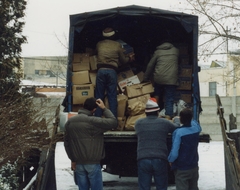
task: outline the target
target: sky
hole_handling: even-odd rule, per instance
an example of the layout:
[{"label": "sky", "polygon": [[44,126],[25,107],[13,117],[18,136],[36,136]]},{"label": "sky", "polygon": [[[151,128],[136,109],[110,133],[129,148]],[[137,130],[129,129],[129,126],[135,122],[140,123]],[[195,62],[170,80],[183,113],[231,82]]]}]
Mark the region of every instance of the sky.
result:
[{"label": "sky", "polygon": [[162,9],[177,11],[177,7],[181,7],[184,0],[119,0],[111,0],[113,1],[105,0],[89,0],[85,1],[81,0],[28,0],[26,11],[25,22],[25,26],[23,30],[23,35],[27,36],[28,43],[22,45],[22,57],[41,56],[66,56],[67,54],[68,39],[69,23],[69,15],[98,10],[130,5],[137,5]]}]

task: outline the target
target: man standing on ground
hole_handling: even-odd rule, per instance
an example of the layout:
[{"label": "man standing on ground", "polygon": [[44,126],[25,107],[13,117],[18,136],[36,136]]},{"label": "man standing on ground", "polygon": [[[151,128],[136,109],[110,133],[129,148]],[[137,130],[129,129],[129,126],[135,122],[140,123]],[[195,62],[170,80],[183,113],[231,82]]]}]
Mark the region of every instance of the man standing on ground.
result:
[{"label": "man standing on ground", "polygon": [[155,98],[152,98],[147,101],[146,106],[145,112],[147,116],[146,118],[138,119],[135,124],[135,129],[138,140],[137,154],[138,168],[138,182],[140,190],[151,190],[152,177],[154,177],[154,181],[156,185],[156,190],[167,190],[168,184],[168,166],[167,155],[168,157],[167,140],[168,134],[173,132],[178,125],[179,127],[179,121],[174,119],[175,124],[168,120],[163,118],[158,118],[159,107],[157,103]]},{"label": "man standing on ground", "polygon": [[193,115],[191,110],[185,107],[180,113],[180,121],[182,126],[174,131],[172,137],[172,148],[168,160],[171,166],[172,170],[174,170],[176,187],[177,190],[198,190],[198,180],[199,176],[198,169],[198,162],[199,158],[198,153],[199,133],[201,132],[201,128],[198,122],[192,119]]},{"label": "man standing on ground", "polygon": [[[102,100],[93,98],[89,98],[84,102],[83,109],[78,110],[78,115],[72,117],[67,121],[65,125],[65,129],[64,144],[66,152],[68,156],[71,161],[71,167],[74,171],[76,175],[76,182],[80,190],[89,190],[91,187],[91,190],[103,190],[102,173],[101,169],[100,162],[104,157],[104,142],[103,133],[107,131],[117,127],[117,121],[116,119],[110,110],[106,108]],[[97,107],[101,108],[103,111],[104,118],[97,117],[93,116],[94,113]]]},{"label": "man standing on ground", "polygon": [[[96,82],[95,94],[95,98],[99,98],[104,101],[105,92],[106,92],[110,109],[116,118],[117,118],[117,105],[118,107],[117,98],[117,71],[119,64],[124,64],[126,63],[134,60],[134,56],[133,54],[129,55],[128,56],[124,54],[124,50],[119,42],[115,41],[116,40],[116,36],[115,31],[111,28],[106,28],[102,33],[104,38],[105,39],[97,43],[96,47],[97,55],[97,69],[98,69],[97,73]],[[95,115],[101,117],[102,115],[102,111],[101,109],[97,109]]]},{"label": "man standing on ground", "polygon": [[149,81],[153,75],[154,85],[154,96],[157,100],[158,104],[161,106],[163,103],[163,98],[165,97],[164,107],[165,109],[165,115],[170,117],[170,118],[174,117],[173,112],[174,97],[178,83],[178,64],[179,50],[172,44],[168,42],[170,40],[165,40],[165,42],[158,46],[157,47],[155,51],[153,56],[148,64],[146,71],[144,75],[143,82]]}]

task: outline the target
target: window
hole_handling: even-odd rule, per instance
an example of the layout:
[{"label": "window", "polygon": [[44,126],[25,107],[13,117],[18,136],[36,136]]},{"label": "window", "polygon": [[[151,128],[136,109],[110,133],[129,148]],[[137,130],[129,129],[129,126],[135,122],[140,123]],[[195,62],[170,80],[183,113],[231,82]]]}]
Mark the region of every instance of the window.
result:
[{"label": "window", "polygon": [[217,94],[217,89],[216,82],[209,82],[209,96],[215,96],[216,92]]}]

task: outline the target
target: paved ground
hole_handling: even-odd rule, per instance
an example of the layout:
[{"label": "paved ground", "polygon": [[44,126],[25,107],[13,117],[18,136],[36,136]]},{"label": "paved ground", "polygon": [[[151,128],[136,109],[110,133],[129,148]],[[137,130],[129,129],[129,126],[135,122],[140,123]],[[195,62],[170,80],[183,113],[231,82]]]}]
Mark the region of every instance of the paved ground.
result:
[{"label": "paved ground", "polygon": [[[199,158],[200,156],[199,163],[199,190],[225,190],[225,175],[224,162],[223,141],[213,141],[209,143],[199,143]],[[72,171],[70,169],[70,161],[67,157],[62,142],[58,142],[56,147],[55,164],[56,170],[57,190],[78,190],[77,186],[74,184]],[[117,176],[104,173],[103,172],[104,190],[138,190],[137,182],[137,178],[130,178],[126,177],[120,178]],[[168,186],[168,190],[175,190],[175,186]]]}]

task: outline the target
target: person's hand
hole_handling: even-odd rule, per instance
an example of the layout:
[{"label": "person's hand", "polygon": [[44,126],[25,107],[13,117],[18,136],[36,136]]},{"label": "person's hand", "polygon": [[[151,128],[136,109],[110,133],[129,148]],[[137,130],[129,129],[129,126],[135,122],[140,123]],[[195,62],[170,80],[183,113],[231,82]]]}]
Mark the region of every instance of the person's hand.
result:
[{"label": "person's hand", "polygon": [[180,122],[180,117],[178,116],[176,116],[172,118],[172,121],[175,122]]},{"label": "person's hand", "polygon": [[133,53],[131,53],[127,56],[129,56],[129,62],[131,62],[135,61],[135,54]]},{"label": "person's hand", "polygon": [[76,169],[76,162],[71,162],[71,168],[74,172]]},{"label": "person's hand", "polygon": [[101,99],[97,99],[96,102],[97,105],[102,109],[106,108],[105,107],[105,106],[102,100]]}]

